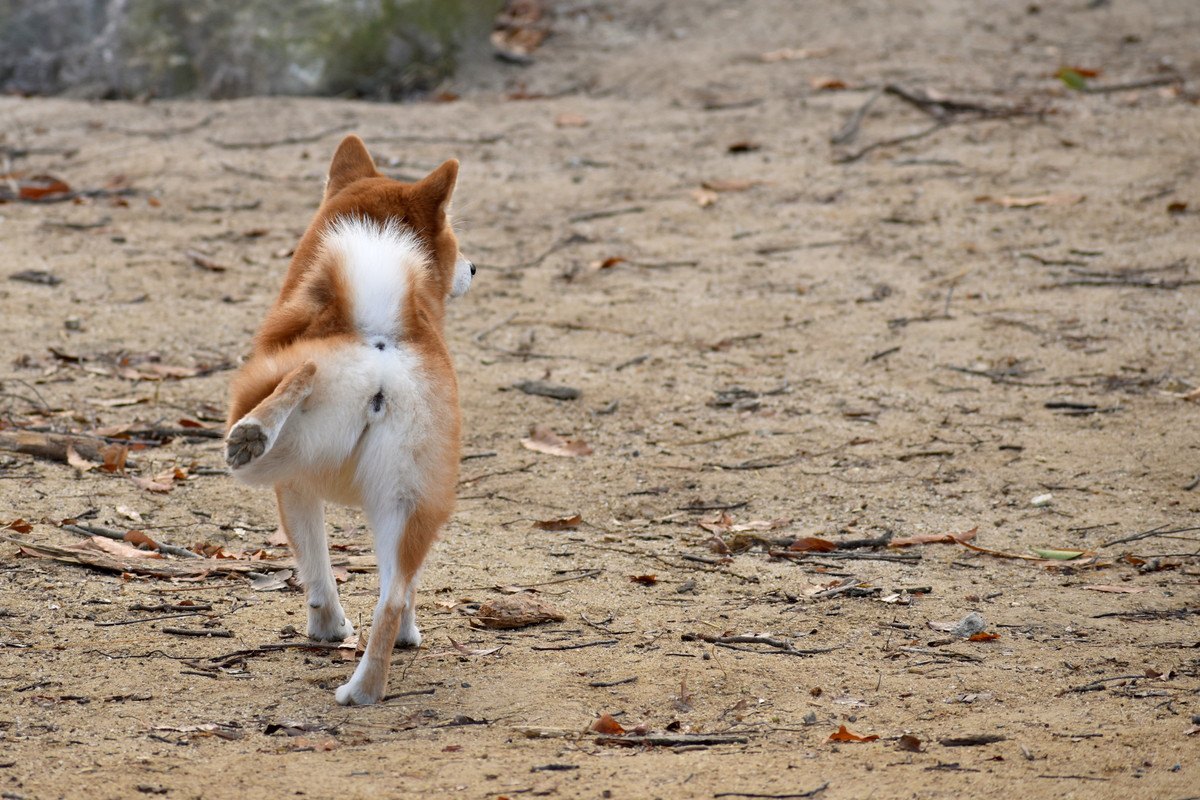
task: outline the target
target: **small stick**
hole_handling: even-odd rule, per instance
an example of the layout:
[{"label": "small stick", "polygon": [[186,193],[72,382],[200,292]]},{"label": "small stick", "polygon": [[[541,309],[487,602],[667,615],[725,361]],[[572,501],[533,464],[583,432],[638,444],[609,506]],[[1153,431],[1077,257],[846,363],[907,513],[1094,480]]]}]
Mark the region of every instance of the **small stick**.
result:
[{"label": "small stick", "polygon": [[577,223],[627,214],[643,213],[646,209],[641,206],[632,206],[623,208],[582,213],[568,218],[568,223]]},{"label": "small stick", "polygon": [[830,784],[826,782],[811,790],[800,793],[784,793],[780,794],[762,793],[732,792],[721,792],[713,795],[714,798],[731,797],[754,798],[776,798],[781,800],[794,798],[798,800],[802,798],[811,798],[824,791]]},{"label": "small stick", "polygon": [[673,747],[678,746],[702,745],[745,744],[750,740],[744,736],[712,734],[645,734],[647,735],[598,736],[595,742],[603,744],[614,744],[628,746],[648,745]]},{"label": "small stick", "polygon": [[538,651],[556,651],[580,649],[596,646],[604,646],[618,644],[618,640],[614,639],[609,639],[566,645],[533,645],[530,649]]},{"label": "small stick", "polygon": [[607,688],[636,682],[638,680],[637,676],[633,676],[613,681],[594,681],[589,683],[588,685],[593,688]]},{"label": "small stick", "polygon": [[856,138],[862,122],[870,108],[882,95],[882,90],[875,90],[868,98],[847,120],[845,124],[830,138],[830,143],[834,145],[847,144]]},{"label": "small stick", "polygon": [[1079,693],[1103,690],[1107,683],[1125,680],[1136,680],[1147,679],[1145,674],[1137,675],[1126,675],[1103,678],[1084,685],[1069,688],[1059,693],[1059,696],[1071,693]]},{"label": "small stick", "polygon": [[165,627],[161,629],[163,633],[182,636],[197,637],[232,638],[234,634],[230,631],[221,629],[193,629],[170,627]]},{"label": "small stick", "polygon": [[192,612],[164,615],[139,619],[95,623],[97,627],[106,627],[119,626],[144,623],[168,619],[172,619],[195,616],[201,616],[204,614],[198,610]]},{"label": "small stick", "polygon": [[1190,527],[1178,529],[1167,529],[1166,524],[1146,531],[1117,539],[1101,544],[1100,548],[1106,548],[1114,545],[1137,541],[1153,537],[1171,535],[1181,533],[1192,532],[1200,530],[1200,527]]}]

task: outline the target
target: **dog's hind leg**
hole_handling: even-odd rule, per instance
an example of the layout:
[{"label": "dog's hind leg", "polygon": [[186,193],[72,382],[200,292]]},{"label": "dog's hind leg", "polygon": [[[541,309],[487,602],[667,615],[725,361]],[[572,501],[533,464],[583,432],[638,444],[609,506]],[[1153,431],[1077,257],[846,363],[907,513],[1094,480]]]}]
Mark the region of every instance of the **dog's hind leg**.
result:
[{"label": "dog's hind leg", "polygon": [[353,627],[347,619],[338,597],[335,578],[332,571],[324,526],[323,501],[312,492],[285,485],[276,487],[280,520],[295,556],[300,581],[305,590],[308,609],[307,635],[313,639],[328,641],[340,641],[353,634]]},{"label": "dog's hind leg", "polygon": [[385,695],[390,657],[395,643],[417,646],[421,639],[415,623],[415,588],[422,562],[445,516],[421,505],[411,512],[399,503],[381,512],[368,512],[375,530],[375,540],[380,582],[380,597],[374,612],[370,635],[364,655],[350,680],[337,689],[335,697],[339,704],[373,704]]},{"label": "dog's hind leg", "polygon": [[272,393],[232,426],[226,440],[226,461],[232,469],[238,470],[269,452],[288,418],[300,403],[312,393],[317,367],[313,361],[307,361],[283,377]]}]

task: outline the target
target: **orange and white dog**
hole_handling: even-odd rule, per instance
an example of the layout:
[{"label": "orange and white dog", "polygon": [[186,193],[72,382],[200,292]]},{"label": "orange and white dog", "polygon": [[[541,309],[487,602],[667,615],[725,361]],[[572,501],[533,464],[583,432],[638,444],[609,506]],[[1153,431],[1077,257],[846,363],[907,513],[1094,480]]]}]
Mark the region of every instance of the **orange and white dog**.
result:
[{"label": "orange and white dog", "polygon": [[367,649],[350,680],[335,691],[338,704],[373,704],[384,695],[392,645],[419,645],[414,595],[424,559],[453,506],[458,472],[460,423],[455,372],[443,335],[445,299],[467,292],[476,268],[460,254],[447,212],[457,177],[458,161],[447,161],[418,183],[406,184],[381,176],[360,138],[348,135],[334,154],[321,207],[296,249],[279,296],[256,337],[252,355],[232,381],[225,457],[235,476],[246,483],[275,487],[281,524],[295,556],[308,607],[307,634],[317,640],[341,640],[354,633],[338,598],[326,541],[323,506],[325,500],[361,507],[373,529],[380,587]]}]

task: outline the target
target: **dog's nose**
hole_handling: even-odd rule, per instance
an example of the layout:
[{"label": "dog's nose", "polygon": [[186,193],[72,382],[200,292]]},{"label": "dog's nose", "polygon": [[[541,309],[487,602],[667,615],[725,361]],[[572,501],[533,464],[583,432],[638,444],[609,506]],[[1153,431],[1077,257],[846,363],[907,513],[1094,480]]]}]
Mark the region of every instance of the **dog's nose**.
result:
[{"label": "dog's nose", "polygon": [[472,263],[474,262],[469,262],[471,275],[474,276],[476,273],[476,266]]}]

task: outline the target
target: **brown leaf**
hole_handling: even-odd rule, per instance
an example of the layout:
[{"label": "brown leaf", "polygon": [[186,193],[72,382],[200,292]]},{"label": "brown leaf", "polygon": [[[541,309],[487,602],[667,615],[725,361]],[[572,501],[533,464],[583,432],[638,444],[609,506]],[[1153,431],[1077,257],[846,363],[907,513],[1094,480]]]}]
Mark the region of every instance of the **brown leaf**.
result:
[{"label": "brown leaf", "polygon": [[173,483],[169,478],[164,481],[162,476],[148,477],[132,476],[131,480],[135,485],[144,490],[156,493],[166,493],[171,491],[173,487]]},{"label": "brown leaf", "polygon": [[984,642],[996,640],[1000,638],[999,634],[991,632],[979,632],[968,637],[968,641],[977,642]]},{"label": "brown leaf", "polygon": [[130,544],[115,541],[104,537],[94,536],[80,543],[62,549],[70,551],[97,551],[124,559],[142,559],[149,558],[160,559],[164,557],[159,553],[141,550]]},{"label": "brown leaf", "polygon": [[539,425],[532,428],[529,437],[521,440],[521,445],[527,449],[546,454],[564,457],[577,457],[590,455],[593,451],[589,445],[581,439],[568,440],[561,437],[548,427]]},{"label": "brown leaf", "polygon": [[754,520],[744,523],[739,523],[732,525],[729,529],[731,532],[738,533],[757,531],[766,531],[773,530],[785,527],[791,524],[791,520],[786,518],[777,518],[770,520]]},{"label": "brown leaf", "polygon": [[554,519],[542,520],[534,522],[533,527],[541,530],[550,531],[559,531],[573,529],[579,526],[583,522],[581,514],[575,514],[568,517]]},{"label": "brown leaf", "polygon": [[871,742],[879,739],[879,735],[860,736],[849,731],[845,725],[841,725],[838,730],[829,737],[828,741],[835,742]]},{"label": "brown leaf", "polygon": [[978,526],[967,531],[955,533],[931,534],[922,534],[898,539],[894,539],[889,542],[889,547],[904,547],[913,545],[935,543],[943,543],[960,544],[974,539],[978,531]]},{"label": "brown leaf", "polygon": [[590,724],[589,729],[594,732],[606,735],[623,735],[626,731],[609,713],[604,713]]},{"label": "brown leaf", "polygon": [[124,472],[126,462],[128,455],[128,448],[126,445],[112,444],[101,449],[100,454],[103,459],[103,464],[99,466],[104,472],[115,473]]},{"label": "brown leaf", "polygon": [[221,273],[227,271],[227,267],[217,262],[211,258],[201,253],[194,251],[188,251],[184,254],[194,265],[204,270],[212,272]]},{"label": "brown leaf", "polygon": [[159,544],[141,530],[130,530],[124,535],[124,540],[137,547],[144,546],[154,551],[159,551]]},{"label": "brown leaf", "polygon": [[23,534],[31,532],[33,528],[32,525],[22,518],[19,518],[8,523],[3,526],[5,530],[11,530],[15,532]]},{"label": "brown leaf", "polygon": [[60,179],[50,175],[40,174],[21,179],[17,182],[19,199],[29,201],[40,201],[60,195],[68,194],[72,191],[70,186]]},{"label": "brown leaf", "polygon": [[821,57],[830,53],[831,48],[805,48],[801,49],[793,48],[783,48],[762,53],[758,59],[765,63],[773,63],[807,59]]},{"label": "brown leaf", "polygon": [[746,191],[762,183],[761,181],[753,180],[740,180],[733,179],[729,180],[708,180],[701,183],[702,188],[710,191],[719,193],[738,192]]},{"label": "brown leaf", "polygon": [[75,449],[73,445],[68,444],[66,450],[66,460],[69,465],[83,472],[87,472],[101,465],[97,462],[93,462],[83,458]]},{"label": "brown leaf", "polygon": [[579,128],[588,126],[590,123],[587,117],[578,114],[566,113],[557,115],[554,121],[555,126],[559,128]]},{"label": "brown leaf", "polygon": [[817,91],[835,91],[844,90],[850,88],[848,82],[832,76],[815,76],[809,79],[810,87]]},{"label": "brown leaf", "polygon": [[589,270],[597,271],[611,268],[628,260],[623,257],[615,256],[599,260],[589,263]]},{"label": "brown leaf", "polygon": [[1057,193],[1023,197],[1004,196],[998,198],[986,195],[975,198],[977,202],[988,202],[1004,208],[1029,208],[1037,206],[1062,206],[1078,204],[1085,199],[1085,195],[1074,193],[1063,192]]},{"label": "brown leaf", "polygon": [[837,549],[835,542],[816,537],[805,537],[795,540],[787,550],[797,552],[831,552]]},{"label": "brown leaf", "polygon": [[898,749],[911,752],[922,752],[922,741],[917,737],[910,734],[906,734],[901,736],[898,742]]},{"label": "brown leaf", "polygon": [[1146,592],[1148,587],[1140,586],[1108,585],[1087,585],[1082,587],[1082,589],[1100,592],[1129,594]]},{"label": "brown leaf", "polygon": [[472,624],[491,629],[507,629],[518,628],[541,623],[563,621],[566,617],[555,608],[527,593],[486,600],[472,619]]},{"label": "brown leaf", "polygon": [[459,643],[452,638],[448,637],[451,644],[454,648],[458,652],[468,656],[483,656],[493,654],[503,648],[503,644],[492,648],[484,649],[473,649]]},{"label": "brown leaf", "polygon": [[717,534],[725,532],[729,532],[733,524],[733,518],[728,512],[722,511],[715,511],[710,514],[701,517],[698,521],[699,526],[705,530]]},{"label": "brown leaf", "polygon": [[656,575],[650,574],[643,574],[645,575],[630,576],[631,583],[632,582],[647,586],[652,586],[657,584],[658,580]]},{"label": "brown leaf", "polygon": [[717,202],[719,196],[716,192],[705,188],[696,188],[691,194],[696,203],[702,208],[706,208],[711,206]]},{"label": "brown leaf", "polygon": [[208,429],[210,427],[202,422],[189,418],[181,418],[176,423],[182,428]]},{"label": "brown leaf", "polygon": [[1172,201],[1167,206],[1167,212],[1170,214],[1182,214],[1186,212],[1188,208],[1188,203],[1183,201]]}]

